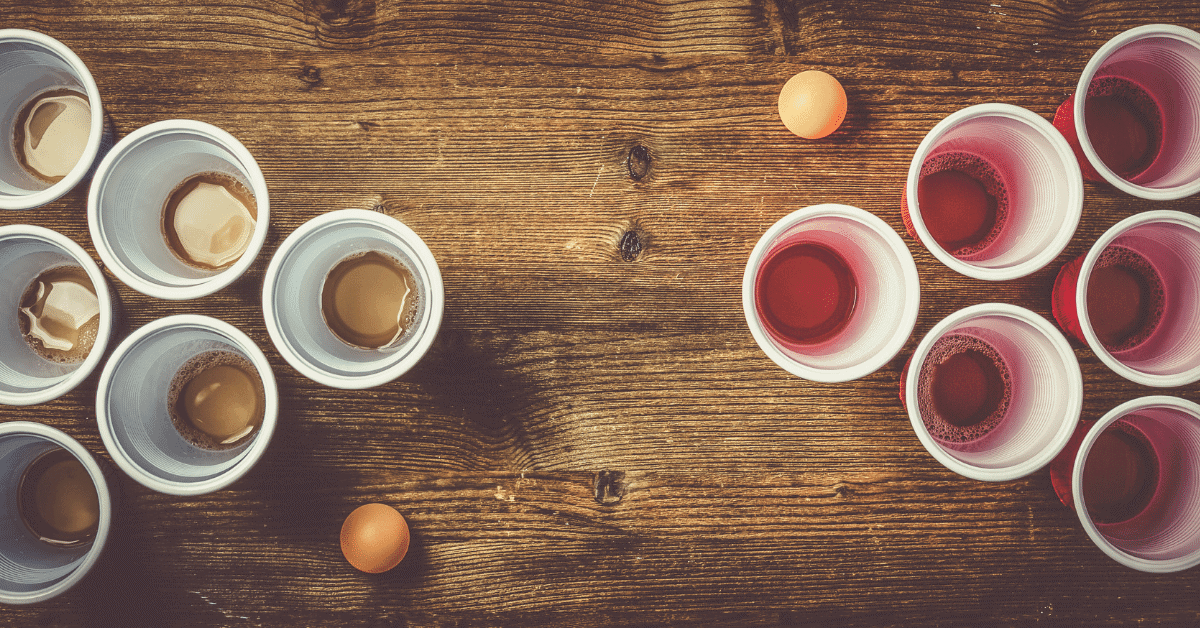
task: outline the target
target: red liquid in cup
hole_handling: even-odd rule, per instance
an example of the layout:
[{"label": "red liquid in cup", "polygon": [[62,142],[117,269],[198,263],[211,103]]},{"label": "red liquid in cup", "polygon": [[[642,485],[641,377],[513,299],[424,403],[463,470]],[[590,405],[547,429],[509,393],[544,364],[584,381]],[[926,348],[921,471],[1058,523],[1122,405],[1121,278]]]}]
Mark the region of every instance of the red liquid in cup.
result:
[{"label": "red liquid in cup", "polygon": [[758,274],[755,285],[755,300],[759,315],[769,333],[782,341],[794,344],[815,344],[833,337],[846,327],[854,311],[857,297],[857,283],[849,266],[837,252],[827,246],[813,242],[798,242],[787,245],[770,254]]},{"label": "red liquid in cup", "polygon": [[955,445],[976,441],[992,431],[1005,416],[1011,399],[1011,376],[1008,368],[998,351],[988,343],[976,337],[960,334],[949,334],[936,341],[925,358],[918,378],[917,403],[924,423],[931,436],[939,442]]},{"label": "red liquid in cup", "polygon": [[1154,496],[1159,478],[1158,459],[1147,439],[1133,426],[1122,420],[1113,424],[1100,434],[1094,442],[1084,465],[1081,483],[1082,494],[1090,516],[1096,524],[1113,524],[1127,521],[1145,510]]},{"label": "red liquid in cup", "polygon": [[[1089,86],[1085,110],[1085,123],[1089,139],[1100,160],[1111,170],[1123,179],[1129,180],[1144,172],[1157,158],[1162,148],[1163,128],[1161,109],[1149,92],[1136,83],[1124,78],[1110,76],[1094,79]],[[1070,96],[1056,111],[1053,124],[1065,137],[1075,153],[1086,181],[1100,182],[1104,180],[1089,162],[1083,152],[1076,133],[1074,119],[1074,96]]]},{"label": "red liquid in cup", "polygon": [[1130,179],[1141,173],[1153,162],[1161,147],[1162,135],[1161,112],[1152,97],[1140,86],[1128,80],[1115,77],[1105,77],[1093,81],[1089,87],[1085,107],[1085,123],[1093,148],[1104,164],[1121,178]]},{"label": "red liquid in cup", "polygon": [[1164,314],[1165,294],[1162,279],[1147,259],[1131,249],[1119,246],[1109,246],[1100,254],[1089,278],[1086,297],[1088,314],[1093,330],[1103,346],[1110,352],[1117,352],[1135,347],[1149,338],[1161,322]]},{"label": "red liquid in cup", "polygon": [[930,234],[941,247],[956,257],[964,257],[983,250],[997,238],[1005,222],[1008,210],[1007,192],[996,171],[987,161],[969,153],[944,153],[931,158],[924,163],[918,185],[918,203],[923,221]]}]

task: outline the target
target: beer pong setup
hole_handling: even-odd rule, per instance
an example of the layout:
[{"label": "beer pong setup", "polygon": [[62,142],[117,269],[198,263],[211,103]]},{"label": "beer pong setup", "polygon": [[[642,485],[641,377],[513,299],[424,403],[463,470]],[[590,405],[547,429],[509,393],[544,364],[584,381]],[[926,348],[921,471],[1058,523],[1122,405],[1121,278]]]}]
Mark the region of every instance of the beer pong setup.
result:
[{"label": "beer pong setup", "polygon": [[[1103,553],[1136,570],[1179,571],[1200,563],[1200,405],[1160,394],[1125,402],[1091,425],[1080,423],[1084,381],[1069,338],[1090,348],[1107,367],[1135,383],[1153,387],[1181,386],[1200,380],[1200,218],[1174,211],[1151,210],[1132,215],[1104,233],[1086,254],[1061,268],[1050,295],[1056,324],[1022,306],[988,302],[961,309],[936,324],[917,345],[900,379],[900,396],[918,439],[936,460],[967,479],[1008,481],[1050,466],[1056,490]],[[1050,264],[1068,245],[1086,207],[1083,181],[1103,181],[1142,200],[1175,199],[1200,192],[1200,35],[1184,28],[1152,24],[1122,33],[1096,51],[1052,123],[1023,108],[995,102],[967,107],[938,122],[915,150],[898,210],[909,236],[953,272],[997,282],[1026,276]],[[153,491],[192,496],[222,489],[249,471],[268,448],[280,410],[275,376],[263,351],[241,329],[209,317],[180,312],[113,339],[119,310],[101,267],[75,242],[40,225],[0,227],[0,300],[16,315],[0,334],[0,404],[30,406],[58,398],[99,369],[96,416],[103,445],[119,469]],[[189,120],[165,120],[137,129],[114,144],[93,76],[69,48],[39,32],[0,29],[0,116],[13,133],[13,150],[0,153],[0,210],[33,210],[86,182],[89,233],[100,259],[119,281],[150,297],[177,302],[199,298],[228,287],[258,261],[270,223],[269,192],[255,158],[236,138],[216,126]],[[288,365],[320,384],[349,390],[377,387],[404,375],[428,352],[442,322],[445,300],[439,265],[419,235],[398,220],[376,212],[347,209],[320,215],[289,234],[267,264],[261,303],[269,337]],[[922,289],[909,245],[885,221],[863,209],[833,202],[794,210],[765,231],[747,261],[740,294],[749,331],[766,356],[792,375],[818,382],[846,382],[871,374],[898,356],[916,327]],[[33,603],[58,595],[83,578],[101,553],[112,523],[111,479],[81,443],[46,425],[16,420],[0,427],[0,603]],[[364,571],[386,570],[404,558],[408,528],[392,509],[373,504],[348,518],[341,537],[347,560]],[[832,76],[808,73],[781,94],[780,113],[793,132],[817,139],[835,130],[845,114],[846,96]],[[402,535],[382,554],[360,534],[381,516]],[[811,88],[829,101],[817,119],[794,107]]]}]

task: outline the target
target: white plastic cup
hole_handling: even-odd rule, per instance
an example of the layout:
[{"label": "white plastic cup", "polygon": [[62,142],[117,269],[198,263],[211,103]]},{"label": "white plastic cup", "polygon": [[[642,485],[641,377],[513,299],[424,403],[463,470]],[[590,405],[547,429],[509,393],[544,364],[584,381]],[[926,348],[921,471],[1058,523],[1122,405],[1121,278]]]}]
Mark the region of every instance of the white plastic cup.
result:
[{"label": "white plastic cup", "polygon": [[[1183,399],[1167,396],[1148,396],[1129,401],[1113,409],[1093,425],[1081,442],[1072,470],[1071,485],[1074,507],[1087,534],[1103,552],[1123,565],[1145,572],[1164,573],[1184,570],[1200,563],[1200,405]],[[1083,476],[1095,443],[1101,434],[1120,421],[1139,432],[1157,459],[1157,484],[1152,497],[1140,513],[1125,521],[1117,523],[1098,523],[1089,515],[1083,491]]]},{"label": "white plastic cup", "polygon": [[[1150,24],[1128,30],[1111,39],[1096,51],[1084,68],[1073,96],[1056,115],[1055,124],[1081,153],[1079,157],[1084,163],[1084,174],[1091,180],[1106,180],[1120,190],[1140,198],[1162,200],[1182,198],[1200,191],[1200,34],[1183,27],[1161,24]],[[1110,77],[1127,80],[1142,88],[1158,108],[1161,119],[1161,146],[1148,167],[1127,179],[1113,171],[1100,158],[1088,133],[1085,115],[1088,93],[1094,82]]]},{"label": "white plastic cup", "polygon": [[[232,135],[210,124],[189,120],[165,120],[142,127],[121,140],[101,162],[93,179],[88,200],[88,219],[91,236],[101,259],[117,278],[134,289],[152,297],[173,300],[195,299],[215,292],[235,281],[253,264],[266,238],[270,217],[267,185],[256,161],[246,148]],[[187,178],[206,172],[223,173],[239,181],[253,193],[257,206],[257,222],[247,249],[233,265],[220,270],[205,270],[185,264],[169,249],[162,225],[164,205],[172,191]]]},{"label": "white plastic cup", "polygon": [[[0,226],[0,307],[11,315],[0,319],[0,405],[32,405],[58,398],[73,389],[89,376],[103,358],[114,327],[113,301],[105,278],[97,265],[81,247],[69,238],[49,229],[30,225]],[[99,327],[91,350],[83,362],[61,363],[45,359],[31,348],[21,332],[17,315],[21,298],[31,283],[44,271],[66,265],[83,267],[96,292],[100,311]]]},{"label": "white plastic cup", "polygon": [[[1006,481],[1032,474],[1053,460],[1069,441],[1082,410],[1083,388],[1081,371],[1074,353],[1063,335],[1045,318],[1022,307],[1001,303],[986,303],[965,308],[948,316],[932,328],[920,342],[909,363],[902,385],[902,396],[911,422],[919,440],[935,459],[954,472],[972,479],[987,481]],[[947,442],[933,437],[921,410],[921,374],[931,350],[939,340],[951,334],[968,336],[985,342],[999,354],[1010,375],[1008,408],[993,429],[973,441],[962,443]]]},{"label": "white plastic cup", "polygon": [[[1183,386],[1200,380],[1200,219],[1186,213],[1169,210],[1155,210],[1140,213],[1120,221],[1097,239],[1087,254],[1065,265],[1056,280],[1053,291],[1054,315],[1064,330],[1088,345],[1103,362],[1119,375],[1137,383],[1157,387]],[[1110,246],[1121,246],[1137,252],[1149,262],[1162,280],[1164,291],[1164,310],[1159,324],[1146,340],[1131,348],[1111,352],[1102,344],[1094,331],[1087,311],[1088,285],[1093,271],[1102,253]]]},{"label": "white plastic cup", "polygon": [[[877,370],[898,353],[909,337],[915,324],[920,301],[920,285],[915,263],[904,241],[881,219],[860,208],[837,204],[821,204],[797,210],[781,219],[768,229],[751,252],[743,278],[742,295],[744,314],[753,337],[768,357],[791,374],[817,382],[841,382],[860,378]],[[799,242],[809,242],[822,245],[837,252],[852,271],[857,285],[857,298],[851,318],[839,333],[816,344],[796,345],[774,336],[768,330],[758,312],[755,293],[759,273],[772,252]]]},{"label": "white plastic cup", "polygon": [[[285,239],[271,261],[264,280],[263,305],[267,331],[283,358],[305,376],[321,384],[344,389],[365,389],[390,382],[412,368],[430,348],[441,325],[445,304],[444,289],[440,271],[431,251],[417,234],[395,218],[368,210],[346,209],[323,214],[303,224]],[[418,328],[397,345],[381,349],[365,349],[351,346],[338,338],[327,326],[322,315],[321,296],[326,276],[341,260],[368,251],[381,252],[403,263],[419,283],[420,309]]]},{"label": "white plastic cup", "polygon": [[[278,412],[278,394],[273,373],[265,356],[249,337],[229,324],[210,317],[195,315],[175,315],[154,321],[135,331],[116,348],[101,374],[96,403],[97,420],[104,445],[116,464],[136,481],[153,490],[173,495],[198,495],[222,489],[246,474],[261,457],[268,445],[276,425]],[[234,448],[216,451],[197,447],[182,436],[173,424],[167,405],[170,384],[180,369],[194,357],[212,351],[227,351],[240,355],[252,364],[262,382],[266,398],[262,423],[250,439]]]},{"label": "white plastic cup", "polygon": [[11,147],[16,119],[26,104],[42,93],[55,89],[70,88],[86,94],[91,112],[90,128],[86,144],[77,163],[61,181],[49,184],[29,174],[19,163],[13,150],[0,150],[0,209],[21,210],[40,206],[58,199],[79,184],[93,169],[98,156],[112,144],[112,128],[106,124],[98,88],[90,72],[77,55],[56,39],[41,33],[20,29],[2,29],[0,33],[0,137]]},{"label": "white plastic cup", "polygon": [[[1081,216],[1083,200],[1083,184],[1079,165],[1069,145],[1051,124],[1030,110],[1007,104],[987,103],[964,108],[948,116],[932,128],[919,145],[910,164],[902,206],[902,214],[910,235],[921,242],[936,258],[953,270],[973,278],[995,281],[1014,279],[1028,275],[1044,267],[1063,250],[1073,236]],[[1006,218],[997,236],[981,250],[957,257],[940,245],[932,236],[923,218],[918,199],[918,185],[932,159],[957,154],[983,160],[993,171],[1006,196]]]},{"label": "white plastic cup", "polygon": [[[80,443],[60,431],[40,423],[15,421],[0,424],[0,604],[26,604],[40,602],[56,596],[71,588],[87,574],[100,556],[110,531],[112,516],[112,503],[106,479],[96,461]],[[18,512],[18,496],[19,482],[26,469],[40,456],[58,448],[66,449],[85,467],[96,489],[99,506],[98,528],[91,542],[77,547],[55,547],[42,542],[21,522]]]}]

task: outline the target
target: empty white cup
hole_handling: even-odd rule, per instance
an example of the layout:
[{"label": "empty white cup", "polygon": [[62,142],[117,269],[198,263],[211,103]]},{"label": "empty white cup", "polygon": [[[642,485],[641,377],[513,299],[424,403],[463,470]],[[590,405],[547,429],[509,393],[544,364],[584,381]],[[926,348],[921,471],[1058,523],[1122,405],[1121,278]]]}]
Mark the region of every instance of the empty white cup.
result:
[{"label": "empty white cup", "polygon": [[[920,342],[909,363],[902,385],[902,395],[911,423],[920,441],[935,458],[952,471],[969,478],[988,481],[1004,481],[1023,477],[1038,470],[1053,460],[1069,441],[1082,410],[1083,392],[1082,376],[1075,354],[1061,333],[1045,318],[1022,307],[1000,303],[987,303],[968,307],[951,314],[934,326]],[[939,429],[937,417],[926,417],[921,408],[932,393],[922,388],[927,360],[938,341],[950,335],[963,336],[983,341],[999,355],[1008,374],[1008,407],[1000,406],[1001,416],[991,429],[973,439],[955,442],[934,436],[933,431]]]},{"label": "empty white cup", "polygon": [[[1055,125],[1080,151],[1089,180],[1103,179],[1122,191],[1141,198],[1161,200],[1181,198],[1200,191],[1200,34],[1183,27],[1161,24],[1150,24],[1128,30],[1111,39],[1096,51],[1084,68],[1073,96],[1055,116]],[[1106,165],[1097,152],[1095,138],[1090,137],[1087,128],[1086,110],[1088,95],[1094,85],[1107,78],[1132,82],[1153,101],[1152,108],[1157,108],[1160,145],[1147,166],[1126,178]]]},{"label": "empty white cup", "polygon": [[[101,259],[117,278],[134,289],[153,297],[174,300],[193,299],[213,293],[235,281],[253,264],[266,238],[270,218],[267,186],[255,159],[235,137],[211,124],[189,120],[165,120],[139,128],[116,144],[101,162],[93,179],[88,200],[88,218],[91,237]],[[231,266],[218,270],[201,269],[184,263],[169,248],[163,229],[163,208],[173,190],[191,176],[210,172],[220,173],[236,179],[253,193],[257,207],[257,222],[247,249]]]},{"label": "empty white cup", "polygon": [[[344,389],[362,389],[385,384],[404,374],[420,360],[432,345],[442,321],[445,304],[444,290],[440,270],[430,250],[417,234],[395,218],[368,210],[348,209],[326,213],[303,224],[285,239],[272,259],[265,276],[263,291],[263,307],[267,330],[274,344],[286,361],[304,375],[321,384]],[[380,349],[365,349],[346,344],[330,330],[323,318],[321,300],[325,277],[341,260],[370,251],[383,253],[404,264],[419,283],[419,321],[416,329],[396,345]]]},{"label": "empty white cup", "polygon": [[[1119,375],[1140,384],[1159,387],[1181,386],[1200,380],[1200,219],[1182,212],[1167,210],[1154,210],[1133,215],[1117,223],[1097,239],[1087,254],[1064,266],[1055,282],[1052,298],[1055,316],[1061,326],[1078,339],[1084,341],[1103,362]],[[1149,336],[1134,346],[1110,352],[1096,335],[1087,308],[1089,282],[1099,259],[1106,249],[1113,246],[1124,247],[1138,254],[1148,262],[1161,279],[1164,294],[1161,321]]]},{"label": "empty white cup", "polygon": [[[860,378],[877,370],[898,353],[908,339],[916,322],[920,297],[919,277],[911,254],[901,238],[882,220],[860,208],[837,204],[822,204],[797,210],[781,219],[766,231],[752,251],[743,276],[742,295],[744,314],[753,337],[768,357],[788,372],[811,381],[840,382]],[[797,344],[770,332],[757,308],[756,285],[761,271],[773,253],[799,243],[813,243],[835,251],[850,269],[856,284],[856,300],[848,322],[837,334],[814,344]]]},{"label": "empty white cup", "polygon": [[87,141],[75,166],[58,182],[51,184],[34,177],[21,166],[13,150],[0,150],[0,209],[19,210],[40,206],[60,198],[83,180],[93,168],[99,154],[113,142],[111,128],[106,128],[99,91],[91,74],[79,57],[63,44],[52,37],[33,31],[18,29],[2,29],[0,33],[0,134],[11,148],[17,116],[36,96],[57,89],[72,89],[87,95],[91,113],[90,126]]},{"label": "empty white cup", "polygon": [[[110,531],[112,515],[112,503],[105,477],[93,456],[75,440],[58,430],[39,423],[15,421],[0,424],[0,604],[23,604],[40,602],[60,594],[72,587],[86,575],[100,556]],[[96,489],[99,506],[98,527],[90,543],[72,547],[53,546],[42,541],[22,523],[18,511],[19,483],[26,469],[40,456],[59,448],[67,450],[84,466]]]},{"label": "empty white cup", "polygon": [[[1129,401],[1113,409],[1093,425],[1083,439],[1075,458],[1071,480],[1074,507],[1087,534],[1103,552],[1123,565],[1142,571],[1160,573],[1179,571],[1200,564],[1200,405],[1180,398],[1165,396],[1149,396]],[[1096,441],[1109,428],[1136,434],[1152,461],[1154,483],[1143,508],[1125,521],[1103,523],[1096,521],[1089,512],[1085,496],[1084,477],[1088,464],[1104,464],[1109,461],[1096,459]]]},{"label": "empty white cup", "polygon": [[[167,494],[194,495],[212,492],[228,486],[249,471],[266,450],[276,424],[278,412],[278,395],[274,376],[265,355],[243,332],[220,320],[200,315],[175,315],[154,321],[135,331],[116,348],[101,374],[96,403],[97,420],[104,446],[120,468],[144,486]],[[250,439],[231,449],[214,450],[198,447],[183,437],[173,424],[168,408],[168,393],[172,381],[183,366],[195,357],[211,351],[225,351],[240,355],[253,365],[263,385],[265,404],[262,423]]]},{"label": "empty white cup", "polygon": [[[62,396],[87,378],[102,360],[114,326],[113,303],[105,277],[90,256],[74,241],[52,230],[32,225],[0,226],[0,307],[11,314],[0,321],[0,404],[15,405],[28,405],[40,403]],[[20,329],[17,314],[22,296],[35,278],[45,271],[59,266],[78,266],[85,270],[96,292],[100,313],[99,325],[93,345],[87,357],[82,362],[64,363],[47,360],[30,347]]]},{"label": "empty white cup", "polygon": [[[1069,145],[1051,124],[1031,111],[1008,104],[988,103],[971,106],[951,114],[934,126],[919,145],[910,164],[902,206],[902,214],[909,232],[939,260],[953,270],[973,278],[997,281],[1023,277],[1044,267],[1063,250],[1075,232],[1082,212],[1083,186],[1079,165]],[[981,167],[994,174],[995,184],[1004,199],[997,199],[1004,218],[998,234],[989,242],[985,239],[981,249],[957,256],[948,251],[933,238],[920,208],[918,192],[920,181],[930,174],[934,165],[954,159],[984,162]]]}]

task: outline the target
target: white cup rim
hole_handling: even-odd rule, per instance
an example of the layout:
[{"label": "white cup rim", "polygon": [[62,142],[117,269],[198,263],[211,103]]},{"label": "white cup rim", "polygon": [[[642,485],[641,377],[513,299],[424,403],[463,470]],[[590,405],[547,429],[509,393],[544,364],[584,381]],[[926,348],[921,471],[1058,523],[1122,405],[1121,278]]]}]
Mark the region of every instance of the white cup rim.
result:
[{"label": "white cup rim", "polygon": [[[263,312],[268,335],[285,361],[302,374],[317,383],[340,389],[367,389],[393,381],[408,371],[420,361],[432,345],[440,328],[445,309],[445,292],[440,269],[431,251],[421,237],[397,218],[377,212],[361,209],[342,209],[322,214],[307,221],[288,235],[273,256],[265,274],[262,293]],[[273,300],[280,272],[285,260],[309,234],[338,222],[353,222],[364,223],[395,235],[408,244],[416,255],[429,284],[430,315],[427,333],[418,338],[412,350],[406,353],[403,358],[385,369],[368,375],[346,376],[331,372],[301,357],[281,331]]]},{"label": "white cup rim", "polygon": [[6,197],[0,195],[0,210],[23,210],[44,205],[60,198],[80,183],[91,169],[98,153],[104,135],[104,112],[98,88],[92,75],[81,59],[64,44],[54,38],[39,32],[25,29],[0,29],[0,41],[18,41],[31,42],[46,48],[67,62],[81,80],[93,112],[87,141],[78,161],[64,178],[45,189],[26,195]]},{"label": "white cup rim", "polygon": [[1200,192],[1200,178],[1185,185],[1163,188],[1151,188],[1127,181],[1111,170],[1099,157],[1089,138],[1084,118],[1087,93],[1093,79],[1104,63],[1113,52],[1128,44],[1141,39],[1156,38],[1168,38],[1182,41],[1200,49],[1200,34],[1181,26],[1165,24],[1149,24],[1127,30],[1112,38],[1098,49],[1089,60],[1080,76],[1074,96],[1073,111],[1076,134],[1081,148],[1090,165],[1107,181],[1119,190],[1137,197],[1152,200],[1171,200],[1185,197]]},{"label": "white cup rim", "polygon": [[1093,444],[1106,428],[1120,419],[1138,410],[1151,407],[1164,407],[1180,410],[1200,422],[1200,405],[1178,397],[1162,395],[1154,395],[1137,398],[1121,404],[1109,411],[1090,428],[1081,442],[1072,468],[1071,485],[1074,508],[1087,535],[1102,552],[1123,565],[1140,571],[1154,573],[1167,573],[1185,570],[1200,563],[1200,549],[1176,559],[1152,560],[1131,555],[1116,547],[1103,536],[1087,514],[1087,509],[1082,496],[1082,474],[1084,462]]},{"label": "white cup rim", "polygon": [[[982,103],[959,110],[942,119],[928,132],[919,145],[910,164],[906,181],[906,198],[909,205],[909,216],[921,243],[942,263],[953,270],[969,277],[991,281],[1002,281],[1024,277],[1043,268],[1059,255],[1071,240],[1081,218],[1084,194],[1082,172],[1072,149],[1063,136],[1046,119],[1027,109],[1006,103]],[[1042,135],[1053,147],[1060,161],[1067,170],[1069,182],[1067,209],[1070,213],[1067,222],[1045,249],[1029,259],[1007,267],[987,268],[962,261],[952,255],[936,242],[925,225],[917,203],[920,175],[927,154],[944,135],[964,121],[983,117],[1003,117],[1027,124]]]},{"label": "white cup rim", "polygon": [[37,391],[25,393],[9,393],[0,391],[0,404],[20,406],[39,404],[59,397],[72,390],[90,375],[102,360],[112,333],[114,318],[113,302],[106,279],[96,263],[81,246],[66,236],[47,228],[31,225],[10,225],[0,227],[0,241],[9,237],[24,237],[42,240],[65,250],[86,272],[95,289],[101,317],[94,343],[88,355],[71,374],[56,384]]},{"label": "white cup rim", "polygon": [[[97,422],[101,438],[113,461],[132,478],[148,488],[166,494],[189,496],[204,494],[219,490],[235,482],[252,469],[262,456],[269,444],[277,423],[279,402],[275,377],[265,354],[246,334],[224,321],[203,315],[179,314],[152,321],[130,334],[114,351],[102,372],[97,392],[96,406]],[[263,385],[266,397],[262,424],[247,449],[235,464],[216,476],[196,482],[167,480],[134,462],[116,438],[111,424],[115,419],[107,413],[107,398],[115,371],[129,351],[145,337],[173,327],[186,327],[203,329],[224,336],[240,349],[255,367]]]},{"label": "white cup rim", "polygon": [[[844,204],[826,203],[806,207],[796,210],[779,219],[761,237],[749,256],[742,282],[742,302],[745,319],[752,335],[759,346],[772,361],[789,373],[811,381],[826,383],[838,383],[858,379],[876,371],[897,355],[907,341],[915,326],[920,304],[920,285],[916,266],[908,247],[896,232],[880,218],[860,208]],[[790,358],[774,344],[758,320],[754,299],[756,271],[771,243],[784,232],[805,221],[822,217],[834,217],[850,219],[875,232],[886,242],[898,260],[906,284],[913,287],[914,293],[899,313],[900,322],[893,336],[876,355],[858,364],[836,369],[820,369],[801,364]]]},{"label": "white cup rim", "polygon": [[1200,218],[1175,210],[1150,210],[1125,218],[1111,227],[1097,239],[1085,256],[1078,275],[1075,294],[1075,303],[1078,320],[1087,344],[1100,360],[1116,373],[1133,382],[1154,387],[1171,387],[1187,385],[1200,379],[1200,365],[1176,375],[1157,375],[1136,370],[1117,360],[1100,342],[1093,329],[1087,312],[1086,289],[1092,271],[1101,253],[1118,237],[1135,227],[1151,223],[1169,223],[1189,227],[1200,234]]},{"label": "white cup rim", "polygon": [[[938,322],[922,339],[912,356],[905,382],[906,409],[911,423],[920,442],[933,457],[952,471],[971,479],[994,482],[1014,480],[1035,472],[1051,462],[1065,447],[1073,434],[1082,409],[1083,397],[1083,378],[1077,359],[1067,340],[1055,326],[1042,316],[1026,308],[1006,303],[983,303],[960,309]],[[923,422],[919,408],[918,390],[921,367],[931,348],[948,330],[966,321],[986,316],[998,316],[1010,318],[1032,326],[1049,340],[1065,363],[1072,366],[1067,368],[1067,375],[1070,380],[1067,419],[1063,420],[1049,445],[1035,456],[1018,464],[1001,468],[985,468],[968,464],[946,452],[932,437]]]},{"label": "white cup rim", "polygon": [[[171,119],[155,122],[137,129],[122,139],[111,149],[100,163],[93,177],[88,196],[87,212],[90,234],[97,252],[102,260],[118,279],[135,290],[152,297],[168,300],[191,300],[217,292],[240,278],[256,260],[266,239],[270,221],[268,190],[262,171],[253,156],[237,138],[219,127],[200,121],[181,119]],[[166,286],[148,281],[126,266],[111,250],[108,243],[109,237],[100,218],[100,199],[112,169],[119,160],[142,143],[156,137],[171,134],[189,134],[215,141],[232,154],[245,170],[257,204],[257,218],[254,231],[246,250],[238,260],[229,267],[209,277],[188,280],[182,285]]]},{"label": "white cup rim", "polygon": [[71,452],[85,467],[96,489],[99,503],[99,515],[98,526],[90,548],[82,561],[69,575],[49,586],[32,593],[20,594],[0,591],[0,603],[11,604],[27,604],[40,602],[55,597],[72,587],[90,571],[99,558],[110,532],[112,515],[112,504],[107,481],[96,459],[78,441],[57,429],[41,423],[26,421],[0,422],[0,436],[15,434],[27,434],[43,438]]}]

